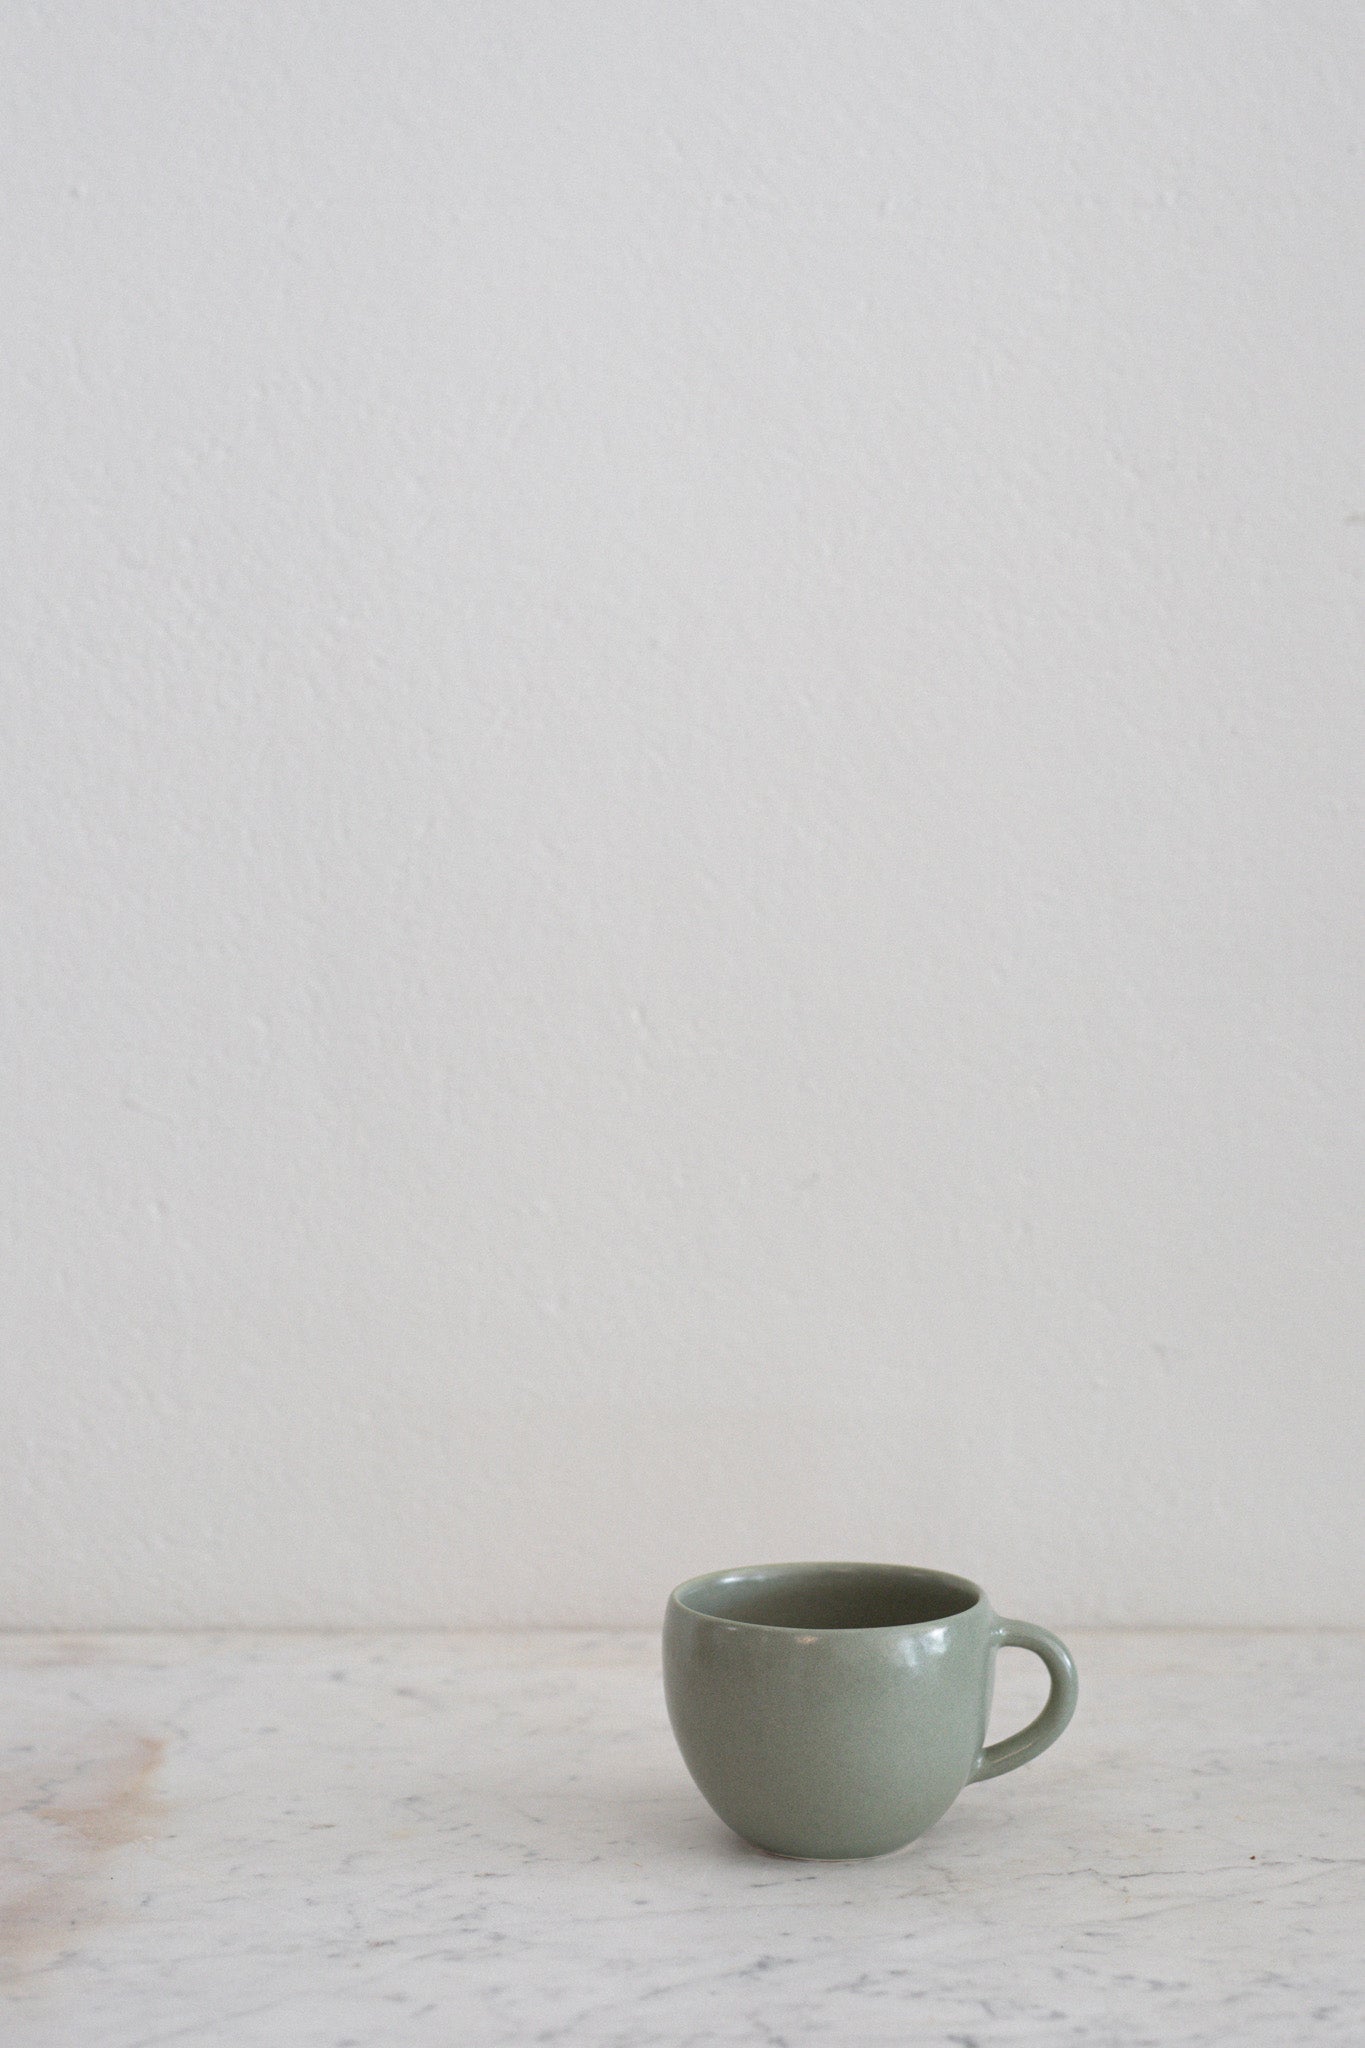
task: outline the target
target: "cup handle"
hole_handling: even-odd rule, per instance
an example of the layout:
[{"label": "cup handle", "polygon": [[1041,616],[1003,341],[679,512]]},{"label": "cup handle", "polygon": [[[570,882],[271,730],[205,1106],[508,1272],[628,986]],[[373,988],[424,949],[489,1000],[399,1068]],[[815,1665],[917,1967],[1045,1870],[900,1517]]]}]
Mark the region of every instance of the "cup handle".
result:
[{"label": "cup handle", "polygon": [[1015,1734],[980,1749],[968,1782],[976,1782],[1000,1775],[1034,1759],[1055,1742],[1065,1729],[1074,1713],[1078,1691],[1077,1669],[1068,1649],[1057,1637],[1038,1625],[1015,1620],[998,1620],[994,1628],[992,1654],[1002,1647],[1018,1647],[1033,1651],[1047,1667],[1052,1682],[1048,1700],[1036,1718]]}]

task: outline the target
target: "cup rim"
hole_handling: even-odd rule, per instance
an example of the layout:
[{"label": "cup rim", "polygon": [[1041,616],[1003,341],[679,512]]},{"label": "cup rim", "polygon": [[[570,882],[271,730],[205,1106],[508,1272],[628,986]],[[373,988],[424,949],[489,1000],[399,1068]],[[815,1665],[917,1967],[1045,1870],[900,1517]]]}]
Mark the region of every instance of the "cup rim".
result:
[{"label": "cup rim", "polygon": [[[730,1567],[694,1576],[674,1587],[668,1602],[695,1619],[730,1628],[740,1628],[772,1636],[850,1638],[914,1633],[942,1627],[960,1620],[986,1602],[982,1587],[962,1576],[933,1568],[870,1560],[802,1560]],[[702,1586],[769,1575],[814,1571],[895,1573],[919,1581],[930,1580],[970,1597],[965,1605],[948,1614],[917,1621],[825,1628],[743,1620],[734,1616],[712,1613],[691,1605],[686,1596]]]}]

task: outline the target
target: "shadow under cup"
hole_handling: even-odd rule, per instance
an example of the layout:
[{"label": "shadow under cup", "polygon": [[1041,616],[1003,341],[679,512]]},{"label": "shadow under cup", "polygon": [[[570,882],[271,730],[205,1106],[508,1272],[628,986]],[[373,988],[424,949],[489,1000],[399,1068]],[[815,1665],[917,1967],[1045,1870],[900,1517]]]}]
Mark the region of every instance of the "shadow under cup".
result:
[{"label": "shadow under cup", "polygon": [[[1000,1620],[979,1586],[954,1575],[904,1566],[851,1563],[804,1563],[738,1568],[687,1581],[670,1595],[664,1623],[664,1678],[669,1715],[686,1764],[712,1809],[742,1837],[776,1854],[826,1858],[865,1857],[904,1847],[940,1817],[967,1783],[1017,1767],[1057,1740],[1075,1707],[1075,1665],[1059,1640],[1034,1624]],[[1007,1741],[985,1746],[995,1655],[1006,1644],[1030,1648],[1046,1662],[1053,1682],[1048,1704],[1034,1722]]]}]

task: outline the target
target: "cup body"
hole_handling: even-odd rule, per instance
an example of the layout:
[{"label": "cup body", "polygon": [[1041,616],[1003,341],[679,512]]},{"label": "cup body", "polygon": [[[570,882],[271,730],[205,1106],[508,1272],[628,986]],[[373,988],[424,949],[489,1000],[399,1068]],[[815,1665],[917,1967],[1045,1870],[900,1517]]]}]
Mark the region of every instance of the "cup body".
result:
[{"label": "cup body", "polygon": [[902,1848],[940,1818],[981,1764],[1000,1626],[980,1587],[951,1575],[897,1566],[832,1563],[748,1567],[687,1581],[669,1597],[664,1629],[664,1676],[668,1712],[684,1759],[700,1791],[723,1821],[749,1842],[780,1855],[822,1858],[866,1857]]}]

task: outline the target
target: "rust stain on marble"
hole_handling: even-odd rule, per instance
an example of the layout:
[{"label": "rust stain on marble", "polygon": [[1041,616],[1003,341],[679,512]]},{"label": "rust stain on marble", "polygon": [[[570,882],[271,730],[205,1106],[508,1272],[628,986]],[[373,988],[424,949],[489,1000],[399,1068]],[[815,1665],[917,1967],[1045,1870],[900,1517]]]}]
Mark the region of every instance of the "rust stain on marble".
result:
[{"label": "rust stain on marble", "polygon": [[72,1831],[97,1851],[120,1848],[154,1831],[162,1805],[151,1781],[163,1758],[166,1746],[164,1738],[135,1736],[123,1757],[95,1768],[90,1782],[72,1788],[82,1796],[55,1800],[41,1810],[45,1817]]},{"label": "rust stain on marble", "polygon": [[109,1918],[117,1905],[105,1866],[112,1854],[156,1833],[165,1807],[154,1781],[166,1749],[165,1739],[103,1726],[51,1745],[31,1744],[10,1753],[0,1777],[0,1975],[14,1982],[78,1946],[84,1930]]}]

